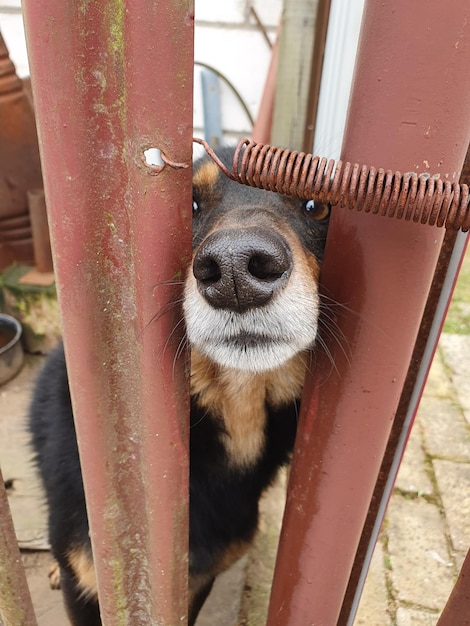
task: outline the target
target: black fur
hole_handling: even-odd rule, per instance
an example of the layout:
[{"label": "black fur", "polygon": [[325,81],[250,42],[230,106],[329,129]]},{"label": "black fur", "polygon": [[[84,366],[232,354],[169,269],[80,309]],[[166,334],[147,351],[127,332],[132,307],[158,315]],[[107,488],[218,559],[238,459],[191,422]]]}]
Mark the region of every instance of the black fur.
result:
[{"label": "black fur", "polygon": [[[262,493],[274,478],[278,469],[288,462],[294,443],[298,410],[298,399],[283,406],[267,406],[268,417],[265,427],[265,443],[259,458],[250,466],[235,466],[229,462],[223,440],[224,424],[208,409],[199,407],[197,395],[191,398],[190,483],[190,577],[206,578],[190,607],[190,624],[194,623],[199,609],[209,592],[222,555],[235,543],[252,541],[258,522],[258,502]],[[52,551],[61,568],[61,584],[70,618],[77,626],[95,626],[101,623],[96,599],[84,597],[77,589],[77,581],[66,557],[72,546],[89,546],[88,525],[63,348],[61,344],[50,356],[37,382],[30,413],[30,427],[36,459],[45,488],[49,509],[49,526]],[[197,215],[194,224],[194,247],[198,246],[218,218],[245,204],[255,211],[268,202],[273,208],[274,219],[282,220],[297,238],[301,246],[321,260],[326,232],[326,222],[312,224],[302,210],[303,202],[240,186],[220,175],[211,187],[211,191],[196,189]],[[232,152],[224,152],[225,160],[230,161]]]}]

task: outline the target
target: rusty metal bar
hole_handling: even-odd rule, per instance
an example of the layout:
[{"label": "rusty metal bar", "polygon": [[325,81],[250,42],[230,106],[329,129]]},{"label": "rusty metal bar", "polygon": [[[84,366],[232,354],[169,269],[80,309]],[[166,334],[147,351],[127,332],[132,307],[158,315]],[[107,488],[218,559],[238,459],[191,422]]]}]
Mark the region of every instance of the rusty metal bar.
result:
[{"label": "rusty metal bar", "polygon": [[0,468],[0,624],[7,626],[33,626],[37,625],[21,557],[16,538],[1,470]]},{"label": "rusty metal bar", "polygon": [[470,550],[467,554],[458,577],[456,584],[438,621],[436,626],[470,626],[470,620]]},{"label": "rusty metal bar", "polygon": [[[323,270],[324,293],[347,307],[338,309],[339,333],[344,333],[345,346],[331,345],[334,368],[324,354],[317,357],[315,387],[309,379],[300,419],[298,441],[291,474],[289,494],[268,619],[269,626],[337,623],[355,554],[408,367],[444,233],[409,222],[378,219],[364,213],[334,211]],[[470,46],[466,31],[470,22],[470,6],[463,0],[445,6],[438,0],[428,1],[421,11],[404,0],[382,3],[367,1],[343,152],[343,158],[360,162],[382,162],[402,171],[432,170],[457,181],[470,137],[470,90],[464,78],[470,62]],[[445,81],[436,89],[436,75]]]},{"label": "rusty metal bar", "polygon": [[[338,625],[351,624],[357,610],[361,594],[388,503],[411,430],[418,405],[435,351],[465,252],[469,236],[449,229],[445,234],[431,285],[406,379],[402,392],[370,505],[348,585]],[[459,182],[468,184],[470,180],[470,147],[469,145]]]},{"label": "rusty metal bar", "polygon": [[277,73],[279,53],[279,26],[278,28],[276,38],[271,50],[271,58],[265,83],[262,97],[258,113],[253,128],[252,137],[255,142],[269,143],[271,139],[271,134],[273,115]]},{"label": "rusty metal bar", "polygon": [[328,26],[330,15],[331,0],[319,0],[318,5],[315,23],[315,32],[311,66],[305,124],[302,148],[304,152],[310,152],[313,146],[315,129],[319,100],[319,96],[323,66]]},{"label": "rusty metal bar", "polygon": [[[191,0],[181,2],[134,0],[91,2],[72,0],[24,0],[24,11],[59,297],[62,311],[64,338],[88,508],[103,625],[184,624],[187,616],[188,402],[179,300],[183,273],[191,254],[191,168],[193,45],[193,5]],[[145,152],[154,148],[160,150],[165,166],[147,166]]]},{"label": "rusty metal bar", "polygon": [[203,139],[193,140],[206,146],[206,150],[226,175],[243,184],[302,198],[314,200],[386,217],[457,230],[461,229],[465,232],[470,230],[470,190],[468,184],[442,179],[439,173],[435,174],[410,172],[406,173],[353,163],[333,160],[302,152],[257,143],[248,139],[241,140],[235,150],[231,172]]},{"label": "rusty metal bar", "polygon": [[28,190],[27,197],[32,231],[35,266],[39,272],[49,272],[53,271],[53,265],[48,224],[44,190],[40,189]]}]

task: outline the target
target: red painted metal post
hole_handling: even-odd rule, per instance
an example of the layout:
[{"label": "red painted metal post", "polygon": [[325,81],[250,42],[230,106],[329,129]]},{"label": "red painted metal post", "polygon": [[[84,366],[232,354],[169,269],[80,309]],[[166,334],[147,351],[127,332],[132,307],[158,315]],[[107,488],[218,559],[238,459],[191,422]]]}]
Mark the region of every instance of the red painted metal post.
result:
[{"label": "red painted metal post", "polygon": [[470,550],[467,554],[461,569],[457,582],[437,623],[437,626],[470,626]]},{"label": "red painted metal post", "polygon": [[[334,211],[323,272],[324,291],[348,308],[337,321],[348,345],[330,346],[336,363],[333,368],[325,355],[318,355],[316,374],[319,384],[310,391],[310,405],[305,401],[300,421],[297,449],[292,468],[288,501],[268,619],[269,626],[325,624],[331,626],[337,623],[352,564],[412,353],[442,239],[442,232],[426,226],[342,210]],[[361,163],[382,163],[401,171],[430,171],[457,181],[470,137],[470,89],[465,78],[470,62],[470,8],[465,0],[444,4],[438,0],[410,4],[404,0],[382,3],[367,1],[343,153],[343,159]]]},{"label": "red painted metal post", "polygon": [[271,139],[271,132],[273,116],[276,81],[279,53],[279,42],[280,28],[278,28],[275,41],[271,50],[271,58],[261,101],[257,117],[252,132],[252,139],[257,142],[269,144]]},{"label": "red painted metal post", "polygon": [[[121,624],[181,624],[187,615],[188,402],[184,354],[176,359],[183,331],[179,306],[181,280],[190,256],[191,223],[190,218],[192,135],[193,5],[191,0],[181,2],[134,0],[24,0],[24,10],[58,288],[63,318],[64,337],[88,507],[103,623],[114,626]],[[152,169],[144,161],[144,150],[157,147],[172,164]]]}]

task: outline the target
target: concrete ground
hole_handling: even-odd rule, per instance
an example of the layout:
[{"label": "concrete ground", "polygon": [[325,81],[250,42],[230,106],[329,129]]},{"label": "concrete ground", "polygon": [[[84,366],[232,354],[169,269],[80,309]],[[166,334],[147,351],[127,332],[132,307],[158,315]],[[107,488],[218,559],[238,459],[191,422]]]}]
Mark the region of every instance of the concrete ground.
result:
[{"label": "concrete ground", "polygon": [[[470,542],[470,360],[469,288],[469,263],[467,259],[466,279],[457,294],[457,316],[447,326],[442,336],[376,549],[354,626],[434,626],[451,590]],[[15,379],[0,387],[0,462],[4,478],[9,488],[9,499],[29,583],[40,626],[61,626],[67,624],[60,593],[49,589],[47,576],[51,558],[46,548],[45,510],[39,484],[31,465],[24,423],[30,391],[42,359],[38,357],[28,357],[22,370]],[[264,626],[272,570],[283,504],[285,476],[281,478],[262,503],[263,514],[258,537],[252,552],[219,580],[198,621],[198,626]]]},{"label": "concrete ground", "polygon": [[444,606],[470,544],[470,526],[468,522],[470,510],[470,335],[442,334],[439,346],[388,509],[355,624],[367,626],[434,626]]}]

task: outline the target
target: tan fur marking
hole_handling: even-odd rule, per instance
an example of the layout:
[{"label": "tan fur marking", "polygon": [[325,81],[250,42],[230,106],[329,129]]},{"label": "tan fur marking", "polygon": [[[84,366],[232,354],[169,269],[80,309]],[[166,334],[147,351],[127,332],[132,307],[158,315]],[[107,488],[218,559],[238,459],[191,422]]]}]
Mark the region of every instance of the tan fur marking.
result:
[{"label": "tan fur marking", "polygon": [[291,359],[283,366],[268,373],[266,382],[267,394],[267,398],[272,406],[276,407],[293,401],[301,396],[303,386],[307,367],[307,352],[302,352]]},{"label": "tan fur marking", "polygon": [[208,408],[223,421],[227,436],[224,442],[229,458],[234,465],[246,466],[255,462],[260,456],[264,443],[264,429],[266,418],[265,403],[267,399],[275,406],[293,401],[300,396],[305,374],[306,362],[305,354],[298,355],[280,368],[258,374],[218,366],[193,348],[191,362],[191,394],[197,394],[201,407]]},{"label": "tan fur marking", "polygon": [[81,547],[76,547],[71,549],[68,555],[68,560],[78,582],[78,585],[81,590],[84,597],[97,597],[97,585],[96,576],[92,559],[88,549]]},{"label": "tan fur marking", "polygon": [[213,577],[210,573],[206,575],[191,576],[189,577],[188,592],[188,607],[190,611],[193,604],[197,596],[204,587],[210,582]]},{"label": "tan fur marking", "polygon": [[306,256],[306,264],[310,271],[314,279],[318,282],[319,277],[320,273],[320,265],[316,257],[313,253],[308,253],[304,256]]},{"label": "tan fur marking", "polygon": [[243,556],[249,549],[251,545],[251,542],[243,541],[231,543],[225,551],[221,556],[219,561],[217,570],[217,574],[221,573],[226,570]]},{"label": "tan fur marking", "polygon": [[305,277],[306,281],[306,287],[311,288],[312,279],[315,284],[318,284],[320,273],[320,264],[316,256],[311,252],[305,250],[297,238],[287,229],[278,229],[288,242],[291,249],[295,264],[300,272],[301,276]]},{"label": "tan fur marking", "polygon": [[201,165],[195,173],[193,177],[193,183],[196,187],[207,188],[211,188],[216,183],[219,176],[219,170],[217,165],[213,161],[209,161]]}]

